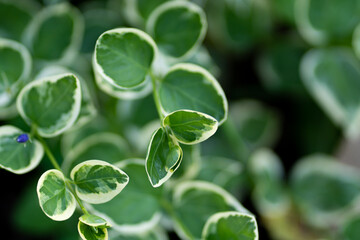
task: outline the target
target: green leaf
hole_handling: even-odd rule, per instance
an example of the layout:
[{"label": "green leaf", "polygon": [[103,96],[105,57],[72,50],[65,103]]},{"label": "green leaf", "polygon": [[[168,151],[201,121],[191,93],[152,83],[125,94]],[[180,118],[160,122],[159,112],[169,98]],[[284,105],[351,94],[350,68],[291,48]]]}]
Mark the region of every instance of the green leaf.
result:
[{"label": "green leaf", "polygon": [[181,58],[190,53],[200,45],[205,36],[207,28],[207,23],[205,14],[199,6],[193,3],[185,1],[171,1],[161,5],[155,9],[149,17],[146,28],[149,33],[153,36],[155,41],[158,45],[160,50],[161,50],[166,54],[176,58]]},{"label": "green leaf", "polygon": [[214,117],[219,123],[220,126],[227,118],[228,106],[227,100],[221,87],[214,77],[206,70],[198,66],[191,64],[177,64],[171,68],[164,78],[161,81],[158,90],[159,99],[163,110],[166,115],[176,110],[187,109],[204,113]]},{"label": "green leaf", "polygon": [[98,204],[103,203],[109,201],[122,191],[122,190],[127,184],[129,180],[127,174],[118,168],[106,162],[97,160],[90,160],[79,164],[72,169],[70,176],[74,182],[76,186],[75,190],[80,199],[93,204]]},{"label": "green leaf", "polygon": [[175,223],[175,230],[180,237],[184,239],[201,239],[202,230],[207,220],[215,213],[226,211],[238,211],[244,213],[249,213],[234,197],[224,190],[216,185],[207,182],[197,181],[188,181],[179,184],[174,190],[174,194],[173,198],[174,200],[173,204],[176,216]]},{"label": "green leaf", "polygon": [[30,125],[36,125],[39,134],[44,137],[53,137],[62,133],[71,127],[74,123],[79,115],[81,103],[81,90],[80,83],[76,76],[69,74],[64,74],[41,79],[31,82],[22,89],[17,100],[17,107],[20,114],[25,121]]},{"label": "green leaf", "polygon": [[[101,159],[109,163],[113,164],[118,162],[129,157],[129,147],[124,139],[119,135],[107,132],[98,132],[82,138],[80,142],[76,141],[72,143],[73,147],[68,151],[62,166],[62,168],[66,174],[78,164],[83,162],[89,159]],[[66,141],[70,141],[69,139]]]},{"label": "green leaf", "polygon": [[339,41],[345,42],[351,35],[354,29],[360,20],[360,2],[356,0],[346,0],[342,1],[332,0],[319,0],[315,1],[309,0],[296,0],[295,7],[295,19],[298,26],[298,29],[302,36],[309,42],[316,45],[324,45],[330,42]]},{"label": "green leaf", "polygon": [[53,5],[45,8],[35,16],[28,26],[24,34],[24,41],[31,51],[34,57],[34,58],[45,61],[60,61],[64,63],[67,63],[73,59],[81,44],[84,25],[82,16],[78,10],[66,3],[60,3],[62,4]]},{"label": "green leaf", "polygon": [[108,233],[107,228],[96,227],[88,225],[80,221],[79,220],[78,227],[78,231],[81,238],[81,239],[86,240],[108,240]]},{"label": "green leaf", "polygon": [[326,155],[313,155],[299,160],[295,166],[291,175],[291,188],[295,202],[300,211],[305,219],[314,226],[323,227],[327,227],[336,225],[343,221],[346,214],[353,211],[350,207],[357,202],[359,197],[360,181],[360,176],[358,171],[352,167],[345,165]]},{"label": "green leaf", "polygon": [[49,170],[42,174],[38,182],[37,187],[37,193],[39,200],[40,206],[44,213],[50,218],[56,221],[63,221],[71,217],[74,212],[76,207],[76,203],[75,198],[71,192],[66,188],[65,177],[60,171],[52,169],[54,170]]},{"label": "green leaf", "polygon": [[360,23],[355,29],[353,34],[352,45],[355,53],[359,60],[360,58]]},{"label": "green leaf", "polygon": [[180,165],[182,158],[182,150],[179,145],[175,140],[171,138],[163,128],[160,128],[154,132],[149,145],[146,160],[146,171],[149,179],[153,187],[158,187],[162,185],[166,181],[167,181]]},{"label": "green leaf", "polygon": [[347,48],[331,48],[327,49],[315,49],[308,52],[304,57],[302,61],[301,68],[302,79],[309,91],[315,99],[331,119],[338,125],[342,127],[347,137],[354,138],[358,136],[360,132],[360,96],[357,91],[360,87],[360,63],[351,50]]},{"label": "green leaf", "polygon": [[11,172],[18,174],[23,174],[28,172],[34,169],[40,162],[43,156],[44,152],[42,145],[36,140],[32,140],[25,143],[18,143],[16,140],[19,135],[25,133],[18,128],[8,125],[0,126],[0,167]]},{"label": "green leaf", "polygon": [[96,227],[104,227],[102,228],[110,227],[106,220],[98,216],[89,214],[85,214],[87,215],[82,215],[79,219],[80,222],[89,226]]},{"label": "green leaf", "polygon": [[106,93],[111,96],[119,99],[132,100],[142,98],[146,96],[151,93],[152,89],[152,84],[149,76],[146,76],[144,83],[139,86],[128,89],[119,88],[119,87],[113,85],[103,78],[99,73],[100,72],[95,71],[95,78],[97,85],[100,89]]},{"label": "green leaf", "polygon": [[139,30],[131,28],[119,28],[107,31],[100,36],[96,43],[93,63],[95,74],[97,74],[105,81],[106,81],[115,87],[125,89],[138,87],[139,85],[144,84],[146,77],[149,72],[157,50],[156,45],[150,36]]},{"label": "green leaf", "polygon": [[195,144],[204,141],[213,135],[216,131],[218,127],[218,123],[216,119],[206,114],[199,112],[187,110],[178,110],[167,115],[163,120],[163,127],[168,128],[178,141],[184,144]]},{"label": "green leaf", "polygon": [[149,231],[144,232],[144,233],[124,234],[119,233],[114,231],[114,234],[110,233],[111,237],[112,240],[169,240],[167,233],[164,229],[159,226],[153,228]]},{"label": "green leaf", "polygon": [[221,212],[213,215],[209,218],[204,227],[202,234],[202,239],[207,240],[218,240],[222,239],[243,240],[258,240],[259,238],[257,223],[254,216],[248,214],[237,212]]},{"label": "green leaf", "polygon": [[154,189],[149,182],[146,174],[144,170],[144,159],[128,159],[115,164],[128,174],[131,180],[122,193],[118,195],[110,201],[102,204],[91,205],[89,209],[96,214],[107,220],[111,224],[113,229],[125,235],[141,235],[153,229],[158,225],[161,217],[161,207],[158,199],[162,197],[162,188]]},{"label": "green leaf", "polygon": [[18,41],[21,40],[22,33],[29,22],[32,18],[33,13],[36,11],[38,6],[31,1],[19,1],[15,0],[13,1],[0,1],[0,36],[5,38],[14,39]]},{"label": "green leaf", "polygon": [[349,219],[343,224],[342,229],[343,239],[350,240],[358,240],[360,237],[360,217],[355,215]]},{"label": "green leaf", "polygon": [[27,81],[31,72],[32,62],[31,56],[26,48],[21,44],[17,42],[11,40],[0,38],[0,108],[7,107],[12,103],[13,103],[19,91],[23,86],[25,81]]}]

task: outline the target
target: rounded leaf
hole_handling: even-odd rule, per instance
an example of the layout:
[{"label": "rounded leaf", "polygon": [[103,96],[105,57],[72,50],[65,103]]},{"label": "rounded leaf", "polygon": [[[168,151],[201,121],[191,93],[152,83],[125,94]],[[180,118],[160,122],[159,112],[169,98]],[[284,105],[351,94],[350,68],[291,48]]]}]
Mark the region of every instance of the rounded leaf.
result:
[{"label": "rounded leaf", "polygon": [[176,110],[187,109],[204,113],[213,117],[218,121],[220,126],[226,119],[228,111],[228,103],[224,93],[220,85],[212,75],[206,70],[198,66],[191,64],[177,64],[171,68],[164,78],[161,81],[158,91],[158,93],[162,109],[166,115]]},{"label": "rounded leaf", "polygon": [[96,43],[93,63],[95,74],[115,87],[124,89],[137,87],[142,84],[143,84],[150,69],[157,50],[156,45],[150,36],[148,36],[145,32],[131,28],[118,28],[104,32],[98,39]]},{"label": "rounded leaf", "polygon": [[56,221],[63,221],[71,217],[74,212],[76,208],[76,201],[73,195],[66,187],[65,179],[63,174],[60,171],[52,169],[54,170],[49,170],[42,174],[38,182],[37,187],[37,194],[39,199],[39,203],[41,208],[46,215],[50,218]]},{"label": "rounded leaf", "polygon": [[74,123],[79,115],[81,104],[81,91],[80,82],[77,77],[71,74],[64,74],[44,78],[31,82],[22,89],[17,100],[17,107],[20,114],[25,121],[30,125],[36,125],[39,134],[44,137],[53,137],[62,133],[71,127]]},{"label": "rounded leaf", "polygon": [[8,107],[14,100],[25,81],[27,81],[31,72],[32,62],[31,56],[26,48],[21,44],[17,42],[11,40],[0,38],[0,107]]},{"label": "rounded leaf", "polygon": [[0,167],[14,173],[19,174],[23,174],[28,172],[34,169],[40,162],[43,156],[44,152],[42,145],[36,140],[27,141],[23,143],[18,143],[17,138],[24,132],[19,129],[12,126],[6,125],[0,127]]},{"label": "rounded leaf", "polygon": [[202,240],[230,239],[237,240],[259,240],[259,236],[257,223],[254,216],[249,214],[232,211],[233,212],[223,212],[217,213],[211,216],[206,223],[203,230],[202,235]]},{"label": "rounded leaf", "polygon": [[218,212],[229,211],[238,211],[244,213],[249,213],[234,197],[224,190],[216,185],[207,182],[197,181],[189,181],[181,183],[175,188],[173,197],[174,201],[174,209],[177,217],[175,221],[175,230],[180,237],[184,239],[200,239],[204,225],[209,217]]},{"label": "rounded leaf", "polygon": [[186,1],[170,1],[159,6],[151,14],[147,23],[147,31],[153,36],[155,41],[158,45],[160,50],[161,50],[166,54],[176,58],[180,58],[192,52],[192,50],[196,49],[203,40],[205,36],[207,28],[207,23],[205,14],[199,6],[193,3]]},{"label": "rounded leaf", "polygon": [[74,182],[76,187],[75,188],[77,194],[79,198],[89,203],[96,204],[103,203],[109,201],[122,191],[129,181],[127,174],[118,168],[106,162],[98,160],[91,160],[84,162],[77,165],[72,169],[70,176]]},{"label": "rounded leaf", "polygon": [[88,225],[80,221],[79,220],[78,227],[78,231],[80,236],[82,240],[108,240],[108,233],[107,228],[96,227]]},{"label": "rounded leaf", "polygon": [[360,96],[357,91],[360,87],[360,64],[351,49],[345,48],[330,48],[328,49],[315,49],[308,52],[304,57],[301,64],[301,69],[302,79],[305,85],[311,94],[332,120],[343,128],[347,137],[353,138],[358,136],[360,132]]},{"label": "rounded leaf", "polygon": [[179,142],[185,144],[195,144],[204,141],[210,137],[216,132],[218,127],[218,123],[216,119],[206,114],[199,112],[187,110],[178,110],[167,115],[163,120],[163,126],[170,129],[172,133]]},{"label": "rounded leaf", "polygon": [[163,128],[160,128],[154,132],[149,145],[146,160],[146,164],[145,166],[148,177],[153,187],[158,187],[162,185],[166,181],[167,181],[180,165],[182,158],[182,150],[179,145],[178,142],[171,138],[168,134]]},{"label": "rounded leaf", "polygon": [[66,63],[73,59],[81,44],[84,27],[82,16],[78,10],[66,3],[62,3],[47,7],[38,13],[29,24],[24,34],[24,41],[31,51],[34,57],[40,60],[47,61],[60,61]]}]

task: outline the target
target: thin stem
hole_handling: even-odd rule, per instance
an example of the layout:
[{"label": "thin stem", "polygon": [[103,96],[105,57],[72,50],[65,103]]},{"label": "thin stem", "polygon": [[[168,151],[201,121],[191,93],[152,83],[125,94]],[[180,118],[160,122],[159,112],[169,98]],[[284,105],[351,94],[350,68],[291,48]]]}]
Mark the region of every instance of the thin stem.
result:
[{"label": "thin stem", "polygon": [[86,209],[81,200],[76,193],[71,184],[68,180],[66,180],[66,184],[69,190],[71,191],[75,198],[78,204],[85,215],[89,215],[89,213]]},{"label": "thin stem", "polygon": [[[36,134],[36,127],[34,131],[32,128],[32,132],[33,130],[37,136],[37,138],[40,142],[42,145],[44,149],[46,154],[50,160],[52,164],[56,169],[64,174],[61,169],[55,158],[53,154],[47,145],[44,139],[38,134]],[[80,207],[84,214],[89,214],[82,202],[77,195],[72,186],[69,180],[66,179],[65,181],[66,185],[70,191],[71,191]]]},{"label": "thin stem", "polygon": [[152,80],[153,92],[153,96],[154,100],[160,120],[162,120],[164,118],[164,114],[162,113],[159,97],[157,91],[157,87],[156,76],[151,72],[150,71],[151,82]]},{"label": "thin stem", "polygon": [[45,152],[53,166],[58,170],[62,172],[62,171],[54,156],[51,151],[42,137],[37,134],[37,137],[38,139],[42,145],[45,151]]},{"label": "thin stem", "polygon": [[248,147],[242,137],[239,135],[237,130],[231,118],[229,116],[228,119],[223,123],[222,128],[224,134],[227,139],[229,144],[236,156],[242,163],[246,164],[247,161],[250,154],[250,151]]}]

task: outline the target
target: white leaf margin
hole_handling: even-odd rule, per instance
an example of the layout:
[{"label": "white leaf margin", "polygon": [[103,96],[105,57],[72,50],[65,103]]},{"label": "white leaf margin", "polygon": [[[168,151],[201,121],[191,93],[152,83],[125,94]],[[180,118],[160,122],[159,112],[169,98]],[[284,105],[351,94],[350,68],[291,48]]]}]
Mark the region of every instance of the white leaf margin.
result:
[{"label": "white leaf margin", "polygon": [[[171,67],[164,77],[160,82],[162,82],[166,79],[167,75],[171,74],[171,73],[179,70],[186,71],[193,73],[197,73],[203,75],[206,80],[213,86],[217,93],[222,99],[222,103],[224,111],[224,117],[217,122],[219,122],[219,126],[223,124],[226,120],[228,116],[228,110],[229,108],[227,99],[223,90],[220,84],[219,83],[212,74],[205,69],[197,65],[189,63],[180,63]],[[169,114],[171,112],[167,112],[161,104],[161,100],[159,96],[160,107],[161,106],[162,111],[165,116]]]},{"label": "white leaf margin", "polygon": [[107,202],[114,198],[115,196],[119,194],[128,183],[129,182],[129,178],[127,174],[119,168],[107,162],[99,160],[88,160],[77,165],[73,168],[70,174],[71,179],[74,180],[75,173],[81,168],[85,166],[90,167],[97,166],[99,165],[113,168],[116,171],[122,175],[124,175],[127,177],[127,181],[124,183],[116,183],[116,188],[113,190],[109,192],[105,193],[90,193],[86,194],[79,192],[78,188],[79,188],[75,183],[75,189],[76,193],[80,199],[86,202],[93,204],[99,204]]},{"label": "white leaf margin", "polygon": [[[48,138],[54,137],[61,134],[73,126],[77,119],[80,112],[81,104],[81,96],[82,98],[80,82],[78,78],[73,74],[67,73],[68,74],[63,74],[51,76],[36,80],[26,85],[20,92],[18,96],[16,104],[18,111],[23,119],[31,126],[31,119],[29,119],[25,113],[24,109],[22,105],[22,100],[25,93],[26,92],[33,88],[40,86],[44,83],[48,82],[50,83],[54,83],[61,80],[66,77],[70,76],[75,78],[76,83],[76,87],[73,95],[74,103],[70,111],[64,114],[70,114],[71,118],[69,119],[64,127],[56,130],[51,133],[46,133],[43,128],[39,127],[37,128],[39,135]],[[57,125],[53,125],[49,128],[55,127]]]},{"label": "white leaf margin", "polygon": [[[51,169],[42,174],[38,182],[37,187],[37,193],[39,201],[39,204],[42,210],[47,216],[53,220],[58,221],[62,221],[66,220],[72,216],[76,208],[76,201],[74,196],[66,187],[66,182],[64,175],[59,170]],[[69,193],[71,197],[71,200],[65,211],[61,213],[57,213],[54,215],[49,215],[43,208],[43,207],[41,203],[42,194],[40,194],[40,188],[42,187],[44,182],[46,178],[50,173],[54,174],[64,182],[64,185],[65,191]]]},{"label": "white leaf margin", "polygon": [[[0,164],[0,167],[9,171],[16,174],[24,174],[32,170],[38,166],[42,159],[44,154],[44,150],[42,146],[38,141],[34,139],[33,141],[35,148],[34,157],[33,155],[32,159],[27,167],[19,169],[13,169]],[[13,126],[9,125],[5,125],[0,127],[0,138],[3,136],[11,135],[15,133],[22,134],[23,132],[19,129]]]},{"label": "white leaf margin", "polygon": [[209,218],[206,223],[203,229],[202,234],[202,240],[206,240],[206,234],[208,233],[210,225],[213,224],[217,224],[217,222],[221,219],[222,219],[234,216],[243,217],[247,217],[251,219],[250,222],[254,224],[255,226],[255,232],[254,230],[255,238],[252,240],[258,240],[259,238],[258,227],[257,222],[254,216],[250,214],[233,211],[229,211],[227,212],[222,212],[216,213]]},{"label": "white leaf margin", "polygon": [[200,6],[191,2],[187,1],[181,1],[169,1],[162,4],[153,10],[151,14],[150,14],[146,23],[146,30],[150,35],[154,36],[154,29],[158,19],[162,14],[169,10],[180,8],[184,8],[191,12],[199,15],[202,26],[198,38],[192,47],[186,52],[181,56],[176,58],[166,54],[167,57],[179,60],[184,60],[190,56],[201,44],[205,37],[207,32],[208,25],[205,13]]},{"label": "white leaf margin", "polygon": [[172,112],[163,118],[163,119],[162,123],[164,127],[169,127],[171,130],[171,125],[169,125],[165,124],[165,120],[170,117],[171,117],[172,114],[176,114],[178,112],[183,112],[194,113],[200,115],[200,116],[213,121],[217,123],[212,127],[211,131],[204,131],[202,135],[198,139],[194,141],[188,142],[178,139],[174,133],[173,132],[173,136],[177,139],[177,141],[183,144],[190,145],[191,145],[203,142],[204,141],[211,137],[213,135],[214,135],[218,128],[218,121],[213,117],[207,114],[201,112],[190,110],[184,109],[180,109],[182,110],[177,110]]},{"label": "white leaf margin", "polygon": [[106,75],[103,69],[96,59],[97,51],[97,47],[100,43],[101,40],[104,35],[109,34],[116,34],[123,35],[128,33],[132,33],[136,35],[140,38],[144,40],[151,46],[152,46],[154,53],[151,64],[150,63],[149,70],[150,70],[153,63],[156,58],[158,51],[157,45],[156,44],[152,38],[146,33],[138,29],[134,28],[129,28],[123,27],[125,28],[117,28],[106,31],[100,35],[96,42],[93,58],[93,67],[95,74],[99,79],[96,81],[104,80],[102,81],[107,81],[108,83],[116,88],[127,90],[140,87],[146,84],[146,76],[143,81],[143,82],[136,86],[132,87],[122,87],[117,84],[110,76]]}]

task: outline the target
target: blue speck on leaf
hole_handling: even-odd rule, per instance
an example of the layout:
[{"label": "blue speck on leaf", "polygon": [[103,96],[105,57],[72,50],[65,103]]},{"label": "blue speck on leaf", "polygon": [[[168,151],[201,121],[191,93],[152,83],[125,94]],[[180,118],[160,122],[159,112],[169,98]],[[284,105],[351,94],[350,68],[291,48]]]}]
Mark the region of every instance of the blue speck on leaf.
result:
[{"label": "blue speck on leaf", "polygon": [[29,139],[29,138],[28,134],[22,134],[18,136],[16,140],[18,143],[26,143]]}]

